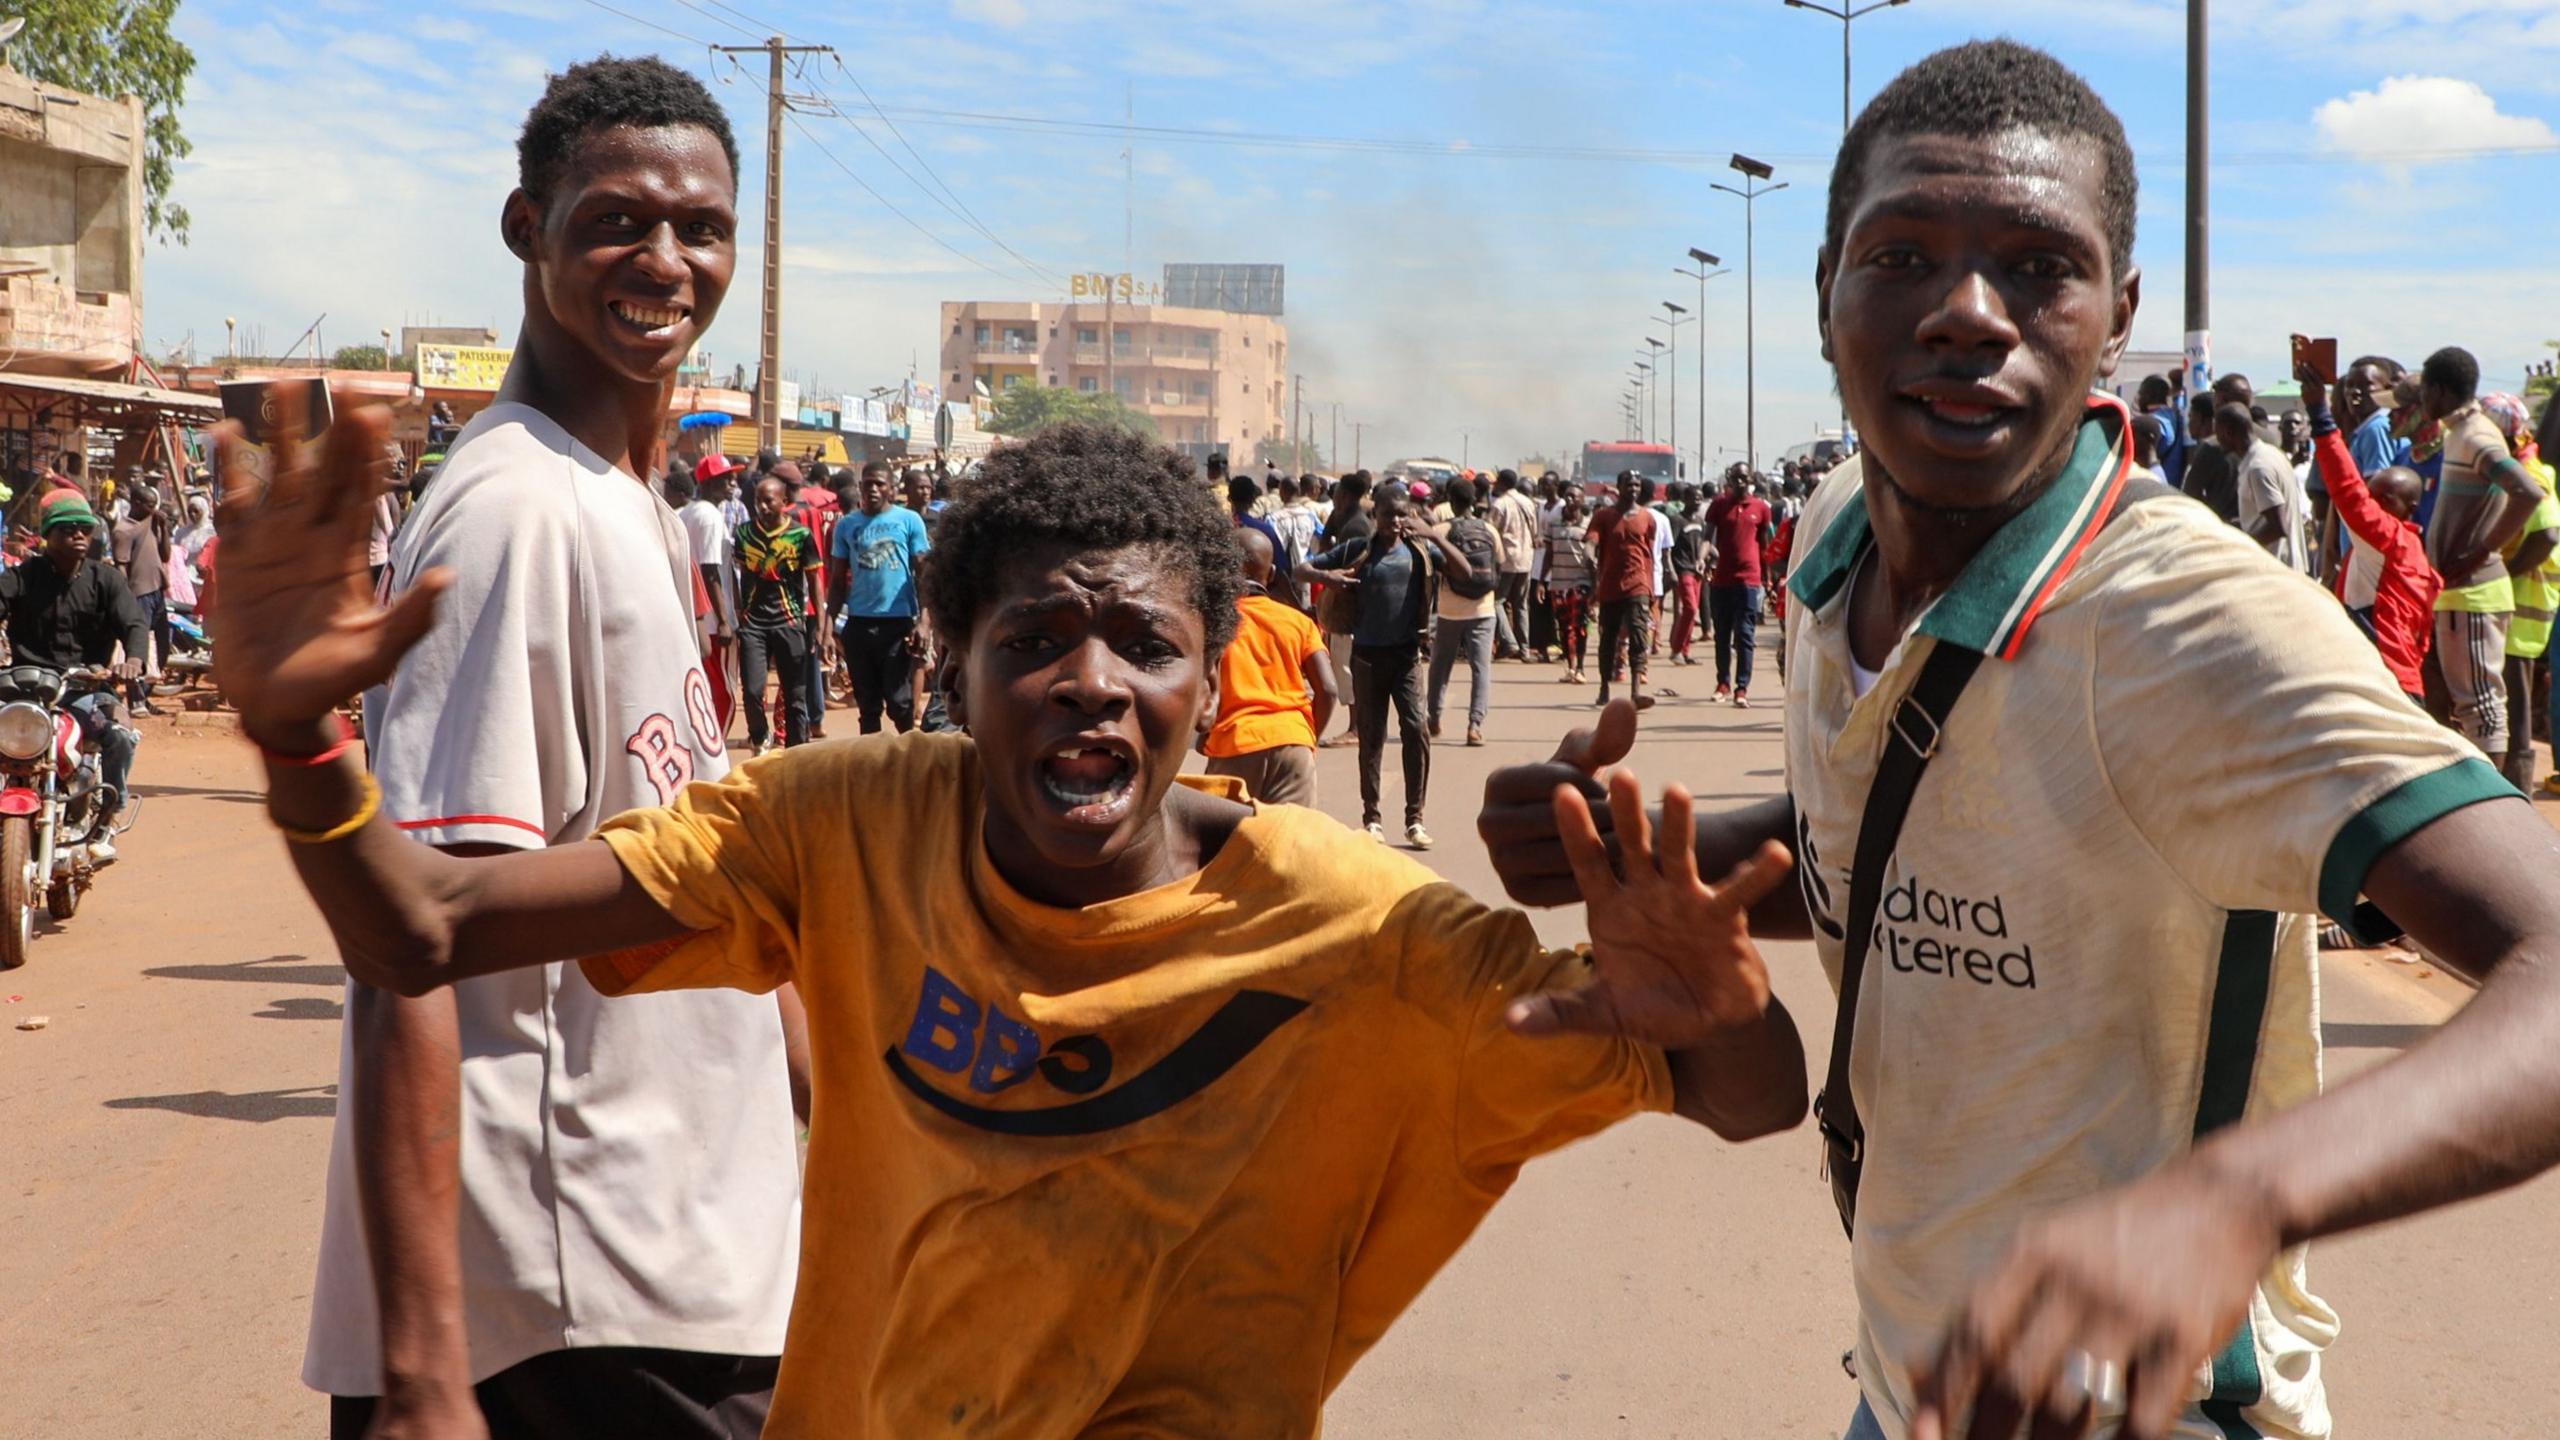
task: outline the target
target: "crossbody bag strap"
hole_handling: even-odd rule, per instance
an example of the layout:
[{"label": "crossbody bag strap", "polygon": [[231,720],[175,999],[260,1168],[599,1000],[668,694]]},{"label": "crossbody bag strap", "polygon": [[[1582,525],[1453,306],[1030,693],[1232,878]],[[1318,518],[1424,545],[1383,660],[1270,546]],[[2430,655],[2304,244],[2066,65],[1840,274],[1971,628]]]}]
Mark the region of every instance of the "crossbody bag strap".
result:
[{"label": "crossbody bag strap", "polygon": [[1828,1142],[1840,1148],[1851,1165],[1863,1161],[1863,1127],[1850,1089],[1850,1055],[1863,974],[1889,862],[1920,779],[1937,750],[1950,712],[1983,659],[1981,653],[1942,641],[1936,642],[1911,688],[1897,704],[1889,720],[1884,748],[1863,810],[1853,861],[1832,1047],[1817,1120]]}]

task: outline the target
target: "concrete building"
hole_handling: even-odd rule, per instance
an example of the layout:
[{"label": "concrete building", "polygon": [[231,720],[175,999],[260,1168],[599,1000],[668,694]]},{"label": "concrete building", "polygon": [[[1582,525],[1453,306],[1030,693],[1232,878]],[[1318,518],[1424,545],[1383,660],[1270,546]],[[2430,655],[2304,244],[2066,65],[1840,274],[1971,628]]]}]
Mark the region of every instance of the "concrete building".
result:
[{"label": "concrete building", "polygon": [[980,379],[993,394],[1024,383],[1113,393],[1155,421],[1164,441],[1198,458],[1221,446],[1238,462],[1250,462],[1262,441],[1287,439],[1289,357],[1287,324],[1277,316],[1215,309],[1085,300],[1069,302],[946,301],[941,307],[941,380],[948,394],[965,398]]},{"label": "concrete building", "polygon": [[0,64],[0,371],[123,381],[131,373],[139,334],[144,246],[143,108],[136,98],[106,99],[36,82]]}]

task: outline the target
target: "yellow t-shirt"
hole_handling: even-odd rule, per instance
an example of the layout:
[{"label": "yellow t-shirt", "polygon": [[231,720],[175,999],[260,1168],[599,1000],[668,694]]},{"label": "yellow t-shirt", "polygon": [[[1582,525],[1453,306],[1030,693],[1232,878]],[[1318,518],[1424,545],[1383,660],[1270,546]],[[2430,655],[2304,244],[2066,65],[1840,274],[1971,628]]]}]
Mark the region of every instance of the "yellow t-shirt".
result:
[{"label": "yellow t-shirt", "polygon": [[696,935],[655,951],[586,961],[586,974],[604,992],[796,983],[809,1014],[814,1090],[800,1278],[769,1437],[1302,1437],[1316,1432],[1323,1399],[1467,1237],[1527,1160],[1670,1099],[1660,1052],[1611,1040],[1515,1038],[1500,1017],[1515,995],[1578,980],[1585,962],[1541,948],[1523,915],[1478,904],[1419,865],[1312,811],[1258,807],[1197,875],[1078,912],[1035,905],[1009,887],[985,856],[977,752],[966,738],[917,734],[790,749],[609,823],[602,833],[636,881]]}]

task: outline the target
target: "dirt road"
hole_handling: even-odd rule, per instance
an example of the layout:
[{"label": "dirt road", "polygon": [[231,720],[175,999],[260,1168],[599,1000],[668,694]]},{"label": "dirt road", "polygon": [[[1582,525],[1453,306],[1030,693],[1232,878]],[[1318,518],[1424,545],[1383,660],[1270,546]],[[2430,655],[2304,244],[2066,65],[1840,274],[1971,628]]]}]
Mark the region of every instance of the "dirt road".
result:
[{"label": "dirt road", "polygon": [[[120,865],[25,970],[0,975],[0,1436],[302,1437],[322,1434],[320,1405],[297,1384],[336,1071],[341,978],[323,931],[260,818],[251,756],[228,735],[165,727],[152,731],[137,772],[148,807]],[[1845,1248],[1818,1179],[1810,1130],[1736,1149],[1677,1121],[1649,1118],[1533,1167],[1473,1242],[1332,1402],[1328,1433],[1347,1437],[1833,1437],[1856,1399],[1837,1363],[1851,1324]],[[2560,1393],[2547,1381],[2544,1306],[2560,1288],[2560,1192],[2543,1184],[2426,1221],[2319,1246],[2312,1275],[2347,1324],[2331,1365],[2332,1399],[2347,1437],[2543,1437],[2560,1433]],[[1501,666],[1487,749],[1438,746],[1429,823],[1441,842],[1430,863],[1484,895],[1494,887],[1471,821],[1487,770],[1538,753],[1587,715],[1587,693],[1556,685],[1548,668]],[[1650,714],[1637,765],[1650,782],[1681,778],[1713,804],[1770,794],[1779,779],[1777,716],[1672,699]],[[2355,955],[2324,967],[2332,1082],[2409,1044],[2460,1003],[2448,978]],[[1775,951],[1776,982],[1805,1027],[1818,1071],[1831,1006],[1809,951]],[[1357,817],[1351,753],[1323,751],[1325,809]],[[1577,938],[1577,912],[1539,917],[1550,939]],[[36,1033],[7,1028],[30,1014],[51,1017]],[[1696,670],[1662,677],[1703,692]]]}]

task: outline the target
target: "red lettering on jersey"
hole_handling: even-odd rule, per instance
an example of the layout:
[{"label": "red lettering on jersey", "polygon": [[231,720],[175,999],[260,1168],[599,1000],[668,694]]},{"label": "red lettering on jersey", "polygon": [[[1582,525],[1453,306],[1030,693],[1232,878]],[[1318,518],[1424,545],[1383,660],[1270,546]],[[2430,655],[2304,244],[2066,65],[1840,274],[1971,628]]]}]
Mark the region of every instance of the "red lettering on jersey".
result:
[{"label": "red lettering on jersey", "polygon": [[651,714],[626,743],[626,750],[640,760],[663,805],[669,803],[693,777],[694,757],[691,749],[678,743],[678,733],[674,720],[662,714]]},{"label": "red lettering on jersey", "polygon": [[689,671],[685,681],[686,709],[693,733],[703,751],[714,755],[725,754],[724,728],[710,682],[704,671],[698,667]]}]

